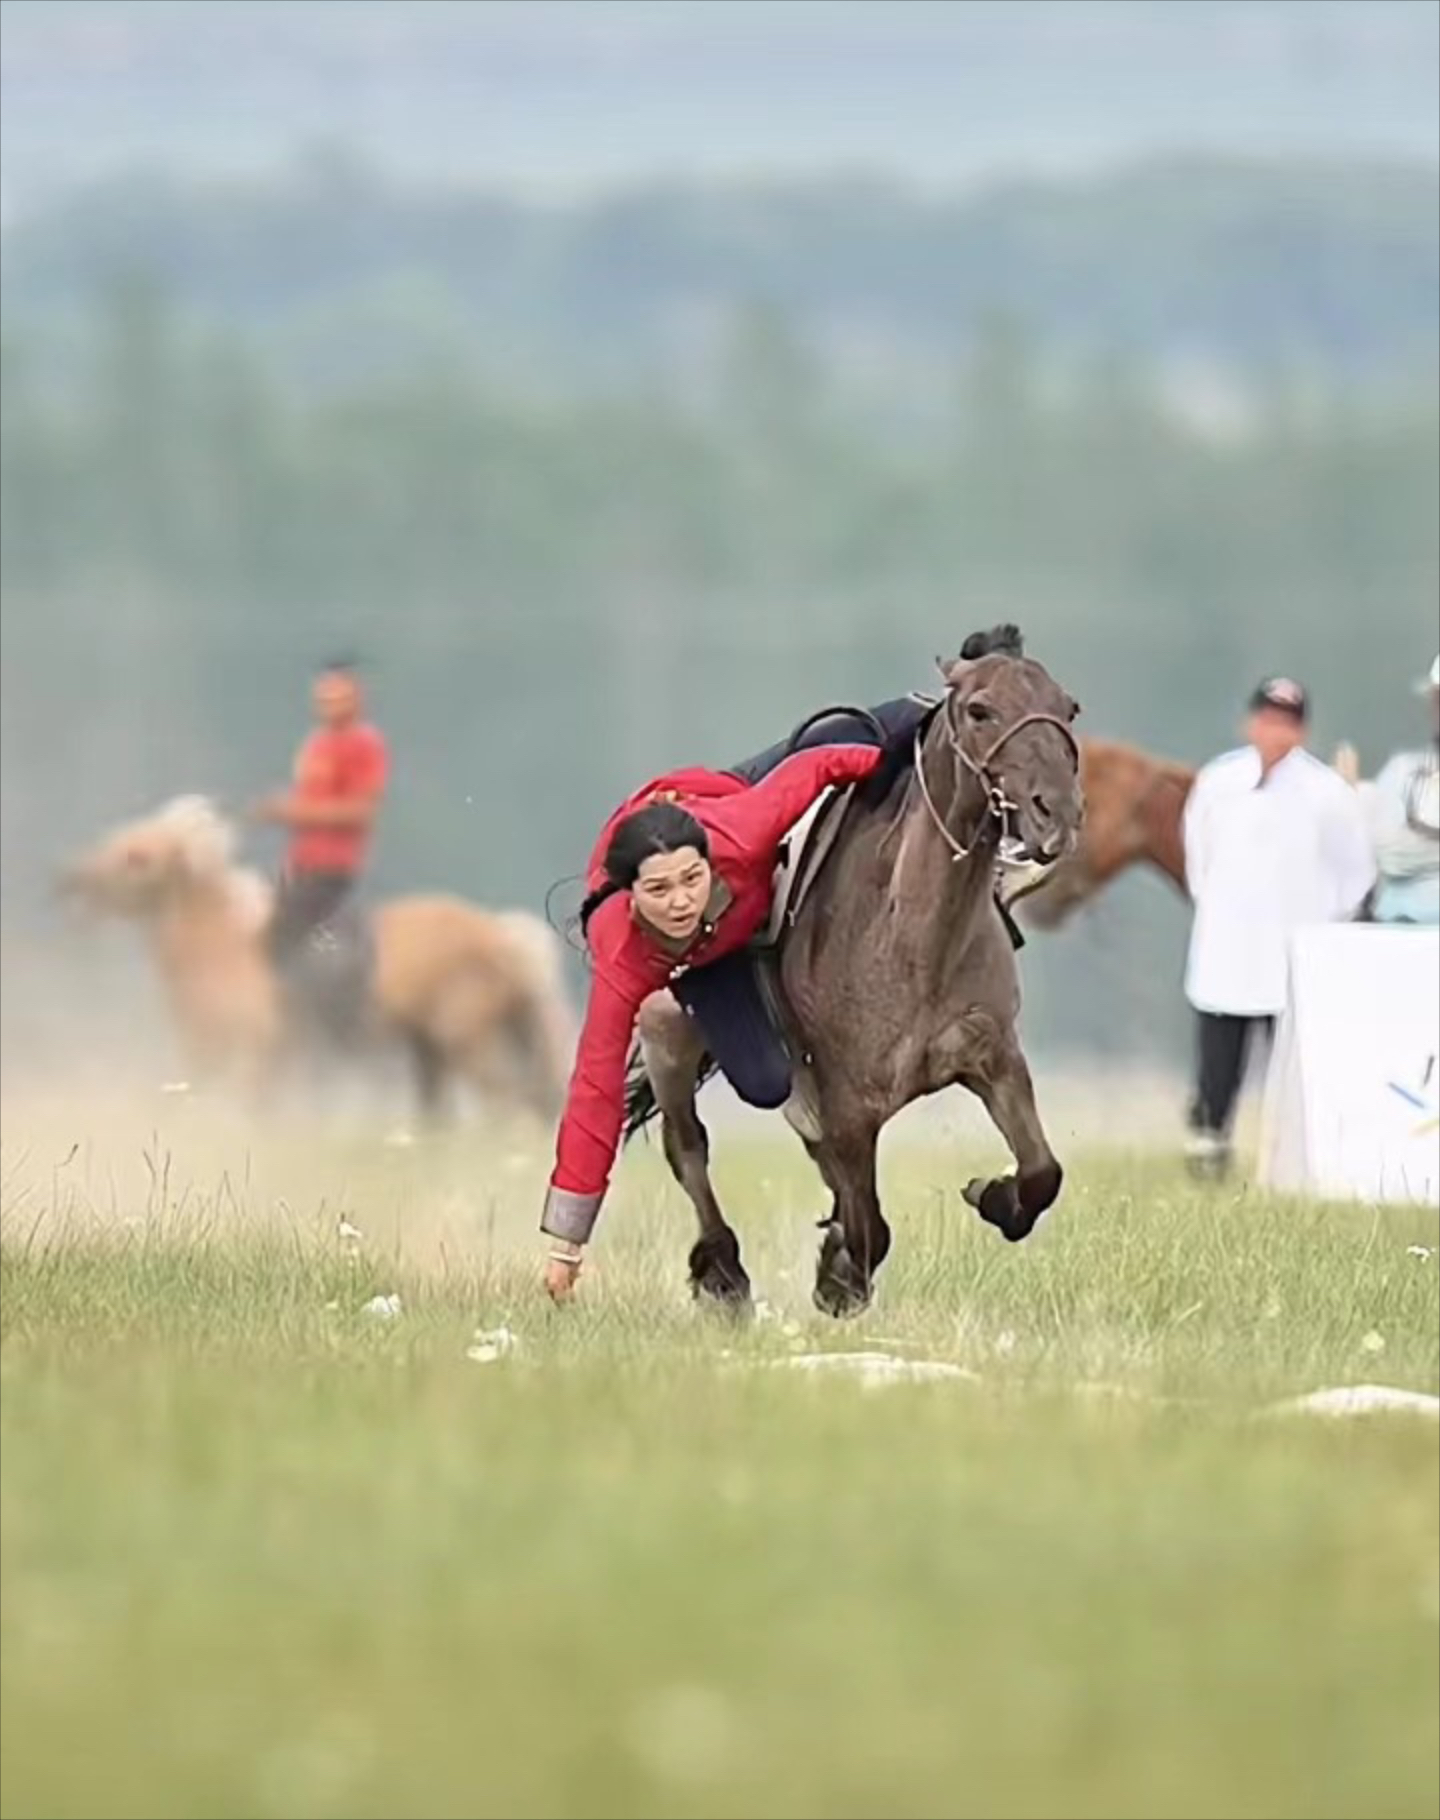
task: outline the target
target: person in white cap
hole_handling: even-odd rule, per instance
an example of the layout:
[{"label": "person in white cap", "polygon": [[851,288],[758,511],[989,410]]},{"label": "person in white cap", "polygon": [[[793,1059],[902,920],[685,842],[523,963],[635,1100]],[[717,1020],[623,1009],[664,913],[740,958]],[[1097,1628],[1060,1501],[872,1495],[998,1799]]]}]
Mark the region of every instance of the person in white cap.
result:
[{"label": "person in white cap", "polygon": [[1286,1000],[1290,937],[1302,926],[1350,919],[1358,910],[1375,880],[1375,861],[1356,790],[1306,749],[1309,703],[1304,687],[1287,677],[1263,681],[1252,694],[1245,729],[1246,744],[1200,769],[1183,815],[1187,883],[1195,909],[1184,989],[1197,1014],[1198,1064],[1187,1156],[1195,1173],[1222,1175],[1230,1160],[1232,1122],[1251,1040],[1258,1029],[1268,1035]]},{"label": "person in white cap", "polygon": [[1379,880],[1373,906],[1374,921],[1387,924],[1440,925],[1440,659],[1438,655],[1427,676],[1416,682],[1416,692],[1429,697],[1430,739],[1427,748],[1398,753],[1387,762],[1372,785],[1362,786],[1362,799],[1378,862]]}]

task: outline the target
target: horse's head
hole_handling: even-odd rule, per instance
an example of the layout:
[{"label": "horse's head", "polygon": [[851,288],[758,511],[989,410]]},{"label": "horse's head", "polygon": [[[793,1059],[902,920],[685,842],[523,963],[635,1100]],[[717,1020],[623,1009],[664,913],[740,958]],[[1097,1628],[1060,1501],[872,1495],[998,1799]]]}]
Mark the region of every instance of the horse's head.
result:
[{"label": "horse's head", "polygon": [[1018,628],[1003,626],[967,639],[958,659],[938,663],[947,687],[942,709],[943,729],[963,769],[987,793],[1012,857],[1049,865],[1074,850],[1085,815],[1077,745],[1070,728],[1080,710],[1076,702],[1039,663],[1026,657]]},{"label": "horse's head", "polygon": [[121,825],[62,869],[58,882],[61,893],[98,911],[139,918],[155,915],[181,891],[208,883],[220,885],[229,878],[234,848],[234,830],[206,798],[192,796],[175,799],[153,814]]}]

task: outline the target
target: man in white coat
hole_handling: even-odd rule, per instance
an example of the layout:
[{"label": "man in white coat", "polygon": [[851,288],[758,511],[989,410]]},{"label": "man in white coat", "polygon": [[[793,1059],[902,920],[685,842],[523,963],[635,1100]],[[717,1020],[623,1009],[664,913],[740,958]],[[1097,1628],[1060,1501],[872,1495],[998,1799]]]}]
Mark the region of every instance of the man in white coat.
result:
[{"label": "man in white coat", "polygon": [[1188,1154],[1197,1173],[1220,1175],[1229,1164],[1231,1128],[1250,1041],[1258,1026],[1267,1036],[1286,1001],[1289,939],[1302,926],[1351,919],[1376,880],[1375,860],[1355,789],[1305,749],[1309,716],[1307,693],[1298,683],[1280,676],[1261,683],[1250,699],[1244,746],[1217,758],[1200,770],[1187,802],[1184,821],[1186,869],[1194,916],[1186,976],[1186,995],[1198,1015],[1198,1066]]}]

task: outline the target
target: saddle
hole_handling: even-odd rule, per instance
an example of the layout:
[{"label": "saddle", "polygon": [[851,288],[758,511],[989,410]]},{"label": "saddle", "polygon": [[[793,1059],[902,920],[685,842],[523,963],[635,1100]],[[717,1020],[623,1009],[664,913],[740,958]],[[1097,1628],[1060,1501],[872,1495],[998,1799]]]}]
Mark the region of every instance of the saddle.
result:
[{"label": "saddle", "polygon": [[[825,791],[788,832],[781,847],[774,877],[771,914],[754,945],[761,950],[778,951],[795,922],[836,843],[858,786],[851,785]],[[1012,917],[1009,906],[1042,884],[1049,871],[1034,867],[1035,876],[1011,879],[1008,872],[997,876],[994,894],[996,908],[1016,952],[1025,945],[1025,938]]]}]

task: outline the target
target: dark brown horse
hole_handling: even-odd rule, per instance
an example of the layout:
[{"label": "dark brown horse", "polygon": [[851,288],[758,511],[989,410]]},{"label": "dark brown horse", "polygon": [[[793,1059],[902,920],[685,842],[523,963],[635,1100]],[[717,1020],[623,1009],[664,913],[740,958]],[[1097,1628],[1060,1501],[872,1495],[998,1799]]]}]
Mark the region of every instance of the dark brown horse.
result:
[{"label": "dark brown horse", "polygon": [[[968,1183],[964,1197],[1011,1241],[1024,1238],[1060,1191],[1062,1172],[1043,1131],[1016,1029],[1020,998],[1014,951],[993,896],[998,857],[1051,861],[1073,846],[1083,817],[1071,697],[1002,630],[967,642],[962,659],[943,667],[946,695],[917,735],[912,764],[901,768],[887,791],[863,791],[850,802],[836,840],[779,957],[789,1046],[797,1061],[796,1090],[787,1112],[834,1198],[816,1270],[815,1301],[838,1316],[865,1308],[891,1239],[876,1191],[876,1145],[881,1128],[907,1104],[959,1082],[979,1097],[1017,1160],[1015,1175]],[[704,1065],[700,1032],[665,991],[641,1008],[641,1055],[663,1124],[664,1154],[700,1218],[700,1237],[689,1257],[695,1293],[732,1305],[748,1306],[750,1289],[736,1238],[715,1197],[695,1095]]]},{"label": "dark brown horse", "polygon": [[1040,929],[1055,929],[1118,875],[1135,864],[1150,864],[1184,893],[1183,811],[1195,774],[1192,769],[1119,742],[1088,739],[1080,741],[1081,781],[1085,802],[1085,825],[1074,853],[1052,869],[1039,889],[1024,898],[1019,912],[1023,921]]}]

